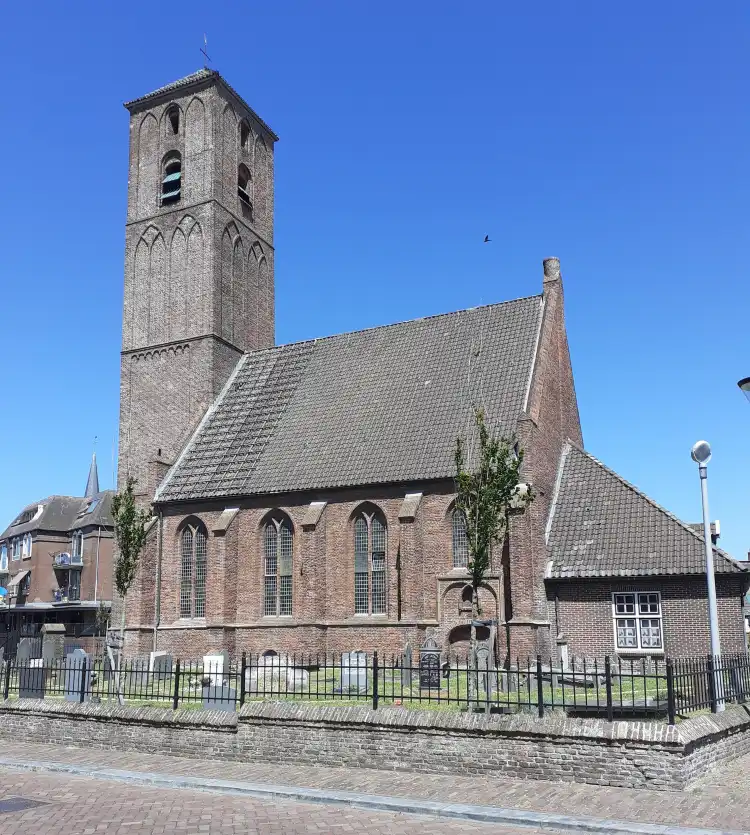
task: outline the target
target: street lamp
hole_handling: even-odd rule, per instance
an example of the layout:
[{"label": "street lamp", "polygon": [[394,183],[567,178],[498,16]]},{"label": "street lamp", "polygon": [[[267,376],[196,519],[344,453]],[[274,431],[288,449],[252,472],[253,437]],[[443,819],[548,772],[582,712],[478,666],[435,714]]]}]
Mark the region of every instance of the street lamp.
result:
[{"label": "street lamp", "polygon": [[[716,595],[713,553],[713,546],[711,535],[707,485],[707,465],[711,457],[711,449],[708,442],[702,440],[695,443],[691,451],[691,457],[699,466],[699,472],[701,487],[703,519],[704,540],[708,594],[709,620],[711,654],[716,664],[721,654]],[[717,711],[723,711],[725,706],[719,675],[715,680],[716,707]]]},{"label": "street lamp", "polygon": [[737,382],[737,384],[740,389],[750,401],[750,377],[747,377]]}]

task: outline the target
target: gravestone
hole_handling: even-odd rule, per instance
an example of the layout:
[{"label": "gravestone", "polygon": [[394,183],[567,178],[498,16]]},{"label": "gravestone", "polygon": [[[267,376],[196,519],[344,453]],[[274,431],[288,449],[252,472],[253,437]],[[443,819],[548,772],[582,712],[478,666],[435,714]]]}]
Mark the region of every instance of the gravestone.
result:
[{"label": "gravestone", "polygon": [[420,689],[440,689],[441,668],[440,661],[440,650],[438,645],[433,637],[428,637],[423,645],[420,649],[419,668]]},{"label": "gravestone", "polygon": [[236,690],[228,685],[222,685],[218,686],[213,686],[203,687],[202,694],[202,708],[212,710],[219,710],[227,712],[235,712],[236,708]]},{"label": "gravestone", "polygon": [[42,641],[42,655],[45,667],[50,667],[63,660],[65,656],[64,648],[65,646],[65,636],[66,628],[64,624],[56,623],[46,623],[41,627]]},{"label": "gravestone", "polygon": [[368,669],[368,663],[367,654],[362,651],[352,651],[354,652],[343,653],[341,657],[341,691],[345,693],[354,690],[359,693],[364,693],[367,691]]},{"label": "gravestone", "polygon": [[150,652],[149,661],[149,670],[155,679],[163,679],[170,678],[172,674],[173,664],[173,656],[165,651]]},{"label": "gravestone", "polygon": [[412,684],[412,672],[413,658],[412,649],[409,642],[407,642],[402,658],[401,675],[401,684],[403,688],[410,688]]},{"label": "gravestone", "polygon": [[46,679],[43,659],[27,659],[18,669],[19,691],[19,698],[24,699],[43,699],[44,695]]},{"label": "gravestone", "polygon": [[491,649],[489,641],[479,641],[476,650],[477,660],[477,666],[479,673],[479,689],[485,693],[488,699],[491,697],[494,690],[494,667]]},{"label": "gravestone", "polygon": [[26,665],[32,659],[34,652],[34,646],[33,639],[26,637],[22,637],[18,644],[16,652],[16,662],[20,665]]},{"label": "gravestone", "polygon": [[77,702],[81,701],[81,694],[82,688],[84,693],[84,701],[90,700],[91,691],[91,657],[81,649],[76,649],[65,658],[65,688],[64,692],[66,701]]},{"label": "gravestone", "polygon": [[214,687],[221,686],[223,682],[224,677],[229,674],[229,655],[226,650],[222,650],[218,653],[203,656],[203,674],[204,678],[208,677],[210,680],[209,686]]}]

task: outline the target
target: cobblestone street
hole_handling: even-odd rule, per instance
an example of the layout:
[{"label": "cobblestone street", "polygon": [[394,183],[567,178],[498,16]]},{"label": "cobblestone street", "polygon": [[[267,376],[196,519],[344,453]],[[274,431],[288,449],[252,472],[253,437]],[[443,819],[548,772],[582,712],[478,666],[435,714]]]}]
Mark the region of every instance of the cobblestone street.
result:
[{"label": "cobblestone street", "polygon": [[[324,805],[287,802],[263,802],[250,799],[182,789],[155,789],[57,774],[23,773],[0,768],[0,832],[4,835],[148,835],[204,833],[208,835],[239,835],[246,832],[264,835],[315,833],[364,833],[368,835],[487,835],[494,832],[503,835],[534,835],[534,829],[500,828],[492,824],[469,823]],[[21,798],[40,803],[29,808],[3,813],[3,802],[9,798]]]},{"label": "cobblestone street", "polygon": [[[437,833],[498,833],[502,835],[528,835],[536,829],[362,809],[325,803],[267,799],[191,788],[139,785],[132,780],[150,781],[155,778],[235,781],[246,786],[301,787],[329,792],[351,792],[420,802],[465,803],[550,814],[739,832],[748,832],[747,811],[750,807],[750,754],[708,774],[685,792],[662,792],[567,783],[391,772],[373,770],[191,760],[165,756],[27,743],[13,752],[12,757],[0,757],[0,834],[5,835],[50,835],[170,833],[319,833]],[[43,803],[32,808],[3,812],[1,803],[11,798],[22,798]],[[77,775],[54,771],[49,768],[77,770]]]}]

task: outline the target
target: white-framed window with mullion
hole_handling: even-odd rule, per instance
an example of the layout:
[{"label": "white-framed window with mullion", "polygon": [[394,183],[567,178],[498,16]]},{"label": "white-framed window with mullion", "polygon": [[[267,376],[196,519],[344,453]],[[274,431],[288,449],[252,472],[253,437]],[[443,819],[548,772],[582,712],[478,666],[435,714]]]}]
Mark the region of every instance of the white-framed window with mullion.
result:
[{"label": "white-framed window with mullion", "polygon": [[661,597],[660,592],[633,592],[616,592],[612,594],[613,623],[616,647],[618,651],[645,652],[663,652],[663,631]]}]

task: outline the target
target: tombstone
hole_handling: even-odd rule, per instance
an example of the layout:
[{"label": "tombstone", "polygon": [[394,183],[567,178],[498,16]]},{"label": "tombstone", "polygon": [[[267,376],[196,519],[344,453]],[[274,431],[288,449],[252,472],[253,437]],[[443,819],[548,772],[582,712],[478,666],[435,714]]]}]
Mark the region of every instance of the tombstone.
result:
[{"label": "tombstone", "polygon": [[46,679],[43,659],[28,659],[18,668],[19,694],[19,699],[43,699],[44,697]]},{"label": "tombstone", "polygon": [[203,656],[203,674],[204,678],[208,677],[210,680],[209,686],[214,687],[221,686],[223,682],[224,677],[229,674],[229,655],[226,650],[222,650],[218,653]]},{"label": "tombstone", "polygon": [[341,692],[345,693],[353,690],[359,693],[366,693],[368,682],[368,661],[367,654],[361,650],[341,654]]},{"label": "tombstone", "polygon": [[441,680],[440,648],[433,637],[428,637],[423,645],[420,649],[419,668],[419,680],[421,689],[440,689]]},{"label": "tombstone", "polygon": [[150,652],[149,659],[149,671],[155,679],[166,679],[172,677],[173,659],[171,655],[165,651]]},{"label": "tombstone", "polygon": [[412,685],[412,672],[413,658],[412,649],[408,641],[402,655],[401,676],[401,684],[402,688],[410,688]]},{"label": "tombstone", "polygon": [[26,665],[32,658],[34,654],[34,649],[33,640],[29,637],[22,637],[18,644],[16,652],[16,662],[20,665]]},{"label": "tombstone", "polygon": [[62,661],[65,656],[65,636],[66,628],[64,624],[54,623],[46,623],[41,627],[42,641],[42,656],[45,667],[50,667]]},{"label": "tombstone", "polygon": [[494,666],[490,642],[488,641],[479,641],[476,650],[477,662],[479,691],[485,693],[489,701],[494,691]]},{"label": "tombstone", "polygon": [[91,695],[91,658],[86,652],[80,649],[76,649],[65,658],[65,688],[64,692],[66,701],[77,702],[81,701],[81,694],[82,688],[84,693],[84,701],[89,700]]},{"label": "tombstone", "polygon": [[227,685],[220,685],[218,686],[209,686],[203,687],[202,694],[202,705],[203,709],[212,710],[218,710],[228,712],[235,712],[237,695],[235,689]]}]

